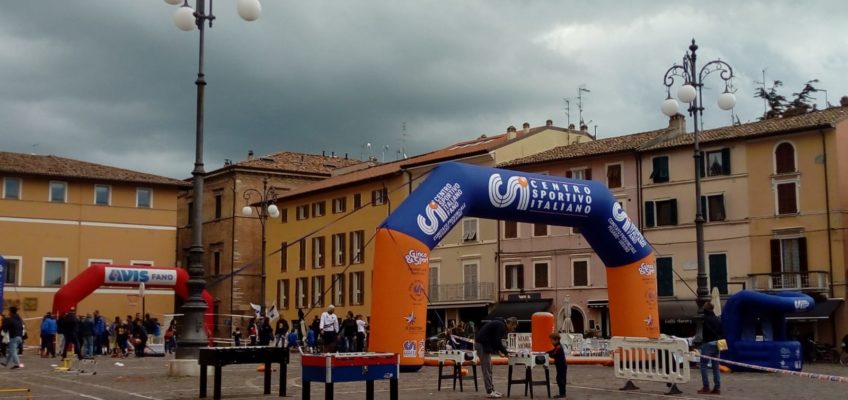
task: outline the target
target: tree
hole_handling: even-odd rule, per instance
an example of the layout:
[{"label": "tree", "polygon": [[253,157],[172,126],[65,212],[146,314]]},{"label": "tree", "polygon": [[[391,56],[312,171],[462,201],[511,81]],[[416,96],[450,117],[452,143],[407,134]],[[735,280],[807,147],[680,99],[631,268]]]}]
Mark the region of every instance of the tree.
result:
[{"label": "tree", "polygon": [[791,93],[794,98],[792,101],[788,101],[785,96],[778,93],[777,89],[783,85],[782,81],[778,80],[774,81],[772,87],[767,90],[764,88],[757,88],[754,93],[754,96],[766,100],[769,110],[759,120],[776,118],[789,117],[803,114],[815,108],[814,99],[811,94],[820,91],[813,85],[820,81],[817,79],[813,79],[806,82],[801,91],[796,93]]}]

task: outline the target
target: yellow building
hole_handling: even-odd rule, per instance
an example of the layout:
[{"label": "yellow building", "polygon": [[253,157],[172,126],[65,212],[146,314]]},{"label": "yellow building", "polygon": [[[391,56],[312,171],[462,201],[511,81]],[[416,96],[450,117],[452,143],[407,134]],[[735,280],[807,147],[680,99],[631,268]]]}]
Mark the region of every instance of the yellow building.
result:
[{"label": "yellow building", "polygon": [[[177,204],[177,192],[191,185],[179,180],[54,156],[42,156],[0,152],[0,176],[3,185],[0,200],[0,253],[7,261],[4,309],[14,305],[26,321],[30,345],[38,342],[41,317],[52,308],[53,297],[57,290],[93,263],[109,263],[121,265],[148,265],[158,267],[173,267],[175,263]],[[139,289],[121,288],[100,288],[78,305],[78,313],[89,313],[98,310],[108,319],[142,312],[142,304],[153,317],[173,312],[173,290],[146,290],[144,302],[139,298]]]},{"label": "yellow building", "polygon": [[[280,252],[269,256],[268,265],[280,264],[278,269],[269,269],[265,296],[273,296],[286,319],[296,320],[298,308],[307,314],[307,324],[329,304],[335,305],[340,316],[351,310],[354,314],[371,315],[371,273],[373,262],[373,245],[371,241],[377,227],[427,175],[432,168],[444,161],[455,160],[487,166],[536,153],[555,146],[592,140],[588,133],[555,127],[550,119],[544,126],[532,128],[526,122],[521,131],[511,127],[504,133],[458,143],[430,153],[337,176],[292,191],[279,199],[277,204],[283,214],[282,219],[268,224],[269,243],[279,244]],[[496,281],[497,221],[469,219],[459,224],[467,228],[453,230],[431,254],[430,308],[442,309],[442,319],[457,319],[461,308],[476,307],[479,315],[485,316],[489,305],[497,302]],[[469,229],[476,231],[474,237],[469,234]]]}]

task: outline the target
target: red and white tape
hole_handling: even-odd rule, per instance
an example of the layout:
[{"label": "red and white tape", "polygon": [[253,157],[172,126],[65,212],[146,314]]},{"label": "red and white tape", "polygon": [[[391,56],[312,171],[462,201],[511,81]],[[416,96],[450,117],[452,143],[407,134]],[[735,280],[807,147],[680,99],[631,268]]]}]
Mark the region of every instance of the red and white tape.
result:
[{"label": "red and white tape", "polygon": [[[796,376],[806,378],[825,381],[841,383],[848,383],[848,377],[805,372],[794,371],[779,369],[777,368],[765,367],[718,358],[702,355],[699,356],[702,358],[718,361],[725,364],[729,364],[762,371],[778,373],[786,375]],[[698,353],[692,353],[693,356],[698,356]]]}]

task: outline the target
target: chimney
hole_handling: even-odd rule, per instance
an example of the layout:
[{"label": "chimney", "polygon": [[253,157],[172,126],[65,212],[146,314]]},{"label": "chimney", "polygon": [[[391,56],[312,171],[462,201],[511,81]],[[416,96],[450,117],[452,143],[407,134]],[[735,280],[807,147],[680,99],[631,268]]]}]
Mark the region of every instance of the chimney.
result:
[{"label": "chimney", "polygon": [[575,130],[575,125],[572,123],[568,125],[568,129],[571,130]]},{"label": "chimney", "polygon": [[510,140],[514,139],[517,137],[516,128],[513,126],[509,126],[507,129],[507,139]]},{"label": "chimney", "polygon": [[552,127],[553,125],[553,121],[551,119],[547,119],[545,123],[545,126],[548,127]]},{"label": "chimney", "polygon": [[335,158],[335,156],[334,152],[335,151],[331,152],[331,158]]},{"label": "chimney", "polygon": [[247,159],[249,160],[253,160],[254,158],[254,152],[253,150],[249,150]]},{"label": "chimney", "polygon": [[681,134],[686,133],[686,123],[684,114],[677,113],[669,118],[669,129],[676,129],[680,135]]},{"label": "chimney", "polygon": [[588,126],[585,124],[581,124],[580,128],[580,132],[589,134],[588,133]]},{"label": "chimney", "polygon": [[349,159],[348,158],[348,153],[345,153],[345,160]]},{"label": "chimney", "polygon": [[325,150],[322,150],[322,157],[326,157]]},{"label": "chimney", "polygon": [[524,122],[523,125],[523,134],[525,134],[525,135],[529,133],[530,125],[528,122]]}]

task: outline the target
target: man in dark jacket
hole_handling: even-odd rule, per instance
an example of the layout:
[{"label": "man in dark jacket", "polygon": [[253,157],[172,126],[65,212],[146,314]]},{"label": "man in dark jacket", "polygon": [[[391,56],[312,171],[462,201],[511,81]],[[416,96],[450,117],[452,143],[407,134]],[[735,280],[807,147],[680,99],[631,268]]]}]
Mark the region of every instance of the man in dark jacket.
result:
[{"label": "man in dark jacket", "polygon": [[476,342],[475,347],[480,363],[487,395],[488,398],[501,398],[502,394],[494,390],[492,375],[492,361],[491,356],[496,355],[507,356],[507,350],[502,341],[506,339],[507,333],[514,331],[518,324],[516,317],[511,317],[504,320],[494,320],[484,324],[477,333],[475,339]]},{"label": "man in dark jacket", "polygon": [[12,364],[12,369],[22,368],[23,366],[19,358],[19,350],[22,345],[23,329],[23,321],[17,313],[17,308],[13,306],[9,308],[9,316],[3,319],[2,330],[9,333],[9,342],[5,360],[2,364],[4,367],[8,364]]},{"label": "man in dark jacket", "polygon": [[95,323],[92,314],[87,314],[80,324],[79,335],[82,340],[82,352],[83,358],[94,358],[94,353]]},{"label": "man in dark jacket", "polygon": [[[714,314],[714,305],[710,302],[706,302],[703,307],[704,312],[702,337],[701,354],[709,357],[718,358],[719,352],[717,345],[717,341],[724,338],[722,326],[720,319]],[[700,358],[700,368],[703,386],[698,392],[700,394],[720,394],[720,377],[719,362],[716,360],[709,360],[705,358]],[[711,392],[707,371],[708,367],[708,363],[711,363],[713,373],[714,387]]]},{"label": "man in dark jacket", "polygon": [[62,357],[63,359],[67,357],[67,349],[69,345],[73,345],[73,351],[79,359],[82,359],[82,355],[80,351],[80,344],[78,335],[79,323],[75,312],[75,308],[71,306],[71,309],[63,316],[59,322],[59,332],[63,334],[64,338],[64,344],[62,350]]}]

